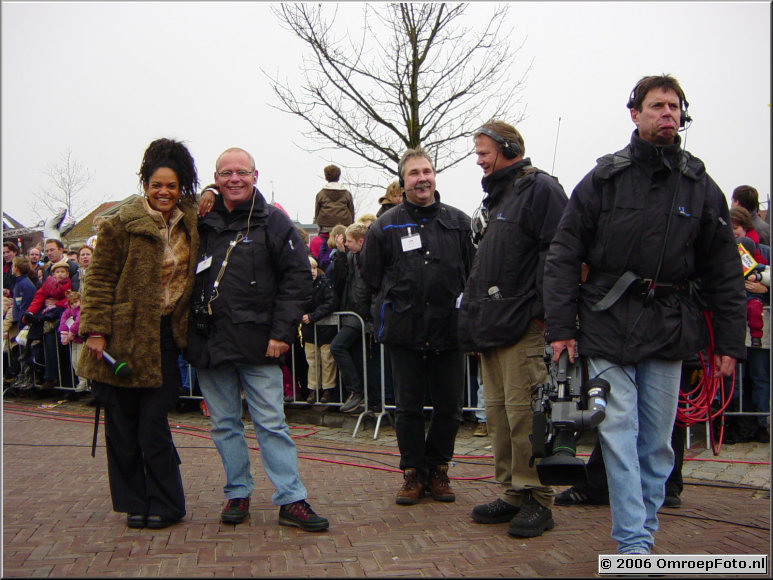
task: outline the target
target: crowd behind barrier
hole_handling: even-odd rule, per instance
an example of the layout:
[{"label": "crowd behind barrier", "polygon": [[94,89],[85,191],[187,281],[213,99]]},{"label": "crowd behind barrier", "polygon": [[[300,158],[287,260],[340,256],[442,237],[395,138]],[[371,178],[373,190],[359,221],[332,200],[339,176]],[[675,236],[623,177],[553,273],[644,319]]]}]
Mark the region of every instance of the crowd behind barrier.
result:
[{"label": "crowd behind barrier", "polygon": [[[368,354],[368,341],[372,338],[362,330],[362,337],[364,400],[363,410],[358,413],[352,437],[356,436],[366,419],[371,418],[375,420],[373,439],[377,439],[384,418],[393,423],[391,413],[396,407],[388,389],[384,346],[379,343],[377,353],[378,384],[374,387],[371,383],[375,373],[368,372],[368,363],[373,359]],[[13,342],[5,341],[3,345],[5,367],[13,356],[21,369],[15,383],[5,384],[3,394],[19,394],[26,391],[40,390],[42,382],[37,379],[45,364],[42,358],[42,347],[36,350],[37,345],[28,345],[11,348]],[[738,401],[724,412],[725,417],[767,418],[769,423],[770,411],[764,412],[755,410],[750,397],[751,387],[745,377],[746,363],[738,363],[736,370],[736,379],[732,401]],[[73,394],[78,383],[71,359],[72,344],[61,346],[57,337],[57,363],[58,383],[52,389]],[[471,354],[465,358],[465,388],[463,413],[476,413],[486,410],[477,400],[479,381],[478,373],[472,369],[477,363]],[[204,401],[197,384],[195,369],[183,361],[180,366],[182,381],[181,399]],[[295,388],[288,404],[296,406],[308,406],[304,398],[299,398],[299,368],[301,364],[296,358],[295,350],[290,349],[288,368]],[[317,325],[331,325],[340,326],[340,315],[360,316],[350,311],[337,311],[314,324],[316,334]],[[336,399],[326,404],[330,407],[340,407],[345,397],[341,380],[337,377]],[[709,424],[703,423],[707,433],[705,446],[710,447]],[[691,448],[692,428],[688,427],[686,445]],[[765,306],[765,319],[770,321],[770,306]],[[30,348],[33,357],[30,362],[23,354]],[[425,410],[432,409],[431,404],[426,404]],[[374,402],[373,393],[379,394]]]}]

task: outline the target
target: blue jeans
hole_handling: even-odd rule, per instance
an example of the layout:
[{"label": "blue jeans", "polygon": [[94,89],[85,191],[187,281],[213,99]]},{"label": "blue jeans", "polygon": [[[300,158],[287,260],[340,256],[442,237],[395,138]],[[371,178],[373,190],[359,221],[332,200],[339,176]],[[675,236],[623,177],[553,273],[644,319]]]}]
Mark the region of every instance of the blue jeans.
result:
[{"label": "blue jeans", "polygon": [[621,367],[603,359],[588,357],[588,370],[591,378],[604,371],[601,377],[611,383],[606,416],[598,427],[607,474],[612,522],[612,537],[618,544],[618,553],[650,553],[654,540],[653,534],[658,528],[657,511],[663,503],[665,495],[665,483],[673,467],[674,455],[671,445],[671,433],[675,418],[681,374],[681,361],[646,360],[633,365]]},{"label": "blue jeans", "polygon": [[[746,371],[744,389],[751,389],[751,398],[755,411],[759,412],[768,413],[770,409],[770,398],[771,394],[770,385],[770,349],[754,348],[747,348],[747,354]],[[767,423],[767,417],[761,415],[757,417],[759,425],[764,427]]]},{"label": "blue jeans", "polygon": [[200,387],[210,414],[211,433],[222,460],[226,476],[225,495],[227,499],[249,498],[254,487],[250,468],[249,451],[245,436],[242,414],[241,393],[243,389],[258,441],[264,470],[275,488],[272,500],[273,505],[286,505],[306,498],[306,490],[299,477],[296,447],[285,421],[283,405],[283,390],[281,369],[276,365],[253,365],[234,363],[215,369],[197,369]]}]

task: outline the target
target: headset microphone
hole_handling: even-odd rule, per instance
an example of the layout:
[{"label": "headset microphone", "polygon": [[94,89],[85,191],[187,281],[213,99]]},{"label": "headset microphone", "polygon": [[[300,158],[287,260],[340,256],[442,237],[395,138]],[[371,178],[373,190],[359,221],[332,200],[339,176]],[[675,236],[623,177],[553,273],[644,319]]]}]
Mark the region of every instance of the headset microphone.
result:
[{"label": "headset microphone", "polygon": [[103,350],[102,353],[103,360],[110,365],[113,371],[114,375],[120,378],[124,378],[128,377],[131,373],[131,369],[127,362],[114,359],[108,352]]},{"label": "headset microphone", "polygon": [[519,147],[514,141],[509,141],[490,129],[482,127],[475,131],[475,134],[482,134],[488,136],[498,144],[504,157],[509,160],[515,159],[521,152]]}]

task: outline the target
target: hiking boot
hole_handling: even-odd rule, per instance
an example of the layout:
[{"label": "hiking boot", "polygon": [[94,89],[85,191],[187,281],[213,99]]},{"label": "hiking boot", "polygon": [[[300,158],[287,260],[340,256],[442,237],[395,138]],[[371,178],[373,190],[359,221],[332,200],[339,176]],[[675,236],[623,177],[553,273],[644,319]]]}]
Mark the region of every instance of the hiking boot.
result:
[{"label": "hiking boot", "polygon": [[677,508],[681,506],[682,501],[678,494],[670,494],[665,496],[664,500],[663,507],[670,508]]},{"label": "hiking boot", "polygon": [[319,532],[327,530],[329,526],[329,521],[325,518],[317,515],[305,500],[300,500],[295,502],[281,506],[279,512],[279,524],[282,525],[299,527],[305,531],[314,532]]},{"label": "hiking boot", "polygon": [[308,396],[305,403],[313,405],[317,402],[316,394],[316,390],[310,390]]},{"label": "hiking boot", "polygon": [[473,520],[479,523],[490,524],[509,522],[518,512],[520,508],[510,504],[499,498],[486,504],[482,504],[474,507],[470,514]]},{"label": "hiking boot", "polygon": [[511,521],[507,533],[512,536],[519,537],[533,537],[540,536],[545,531],[553,529],[555,525],[552,515],[551,509],[544,506],[535,500],[529,492],[520,510]]},{"label": "hiking boot", "polygon": [[225,507],[221,513],[221,520],[223,523],[238,524],[243,522],[249,514],[250,498],[236,498],[234,499],[229,499]]},{"label": "hiking boot", "polygon": [[320,398],[320,403],[326,404],[331,402],[333,398],[333,395],[334,389],[323,389],[322,394]]},{"label": "hiking boot", "polygon": [[554,501],[555,505],[566,506],[588,505],[592,506],[605,505],[609,504],[608,497],[604,500],[598,500],[592,497],[583,491],[577,486],[573,486],[556,495]]},{"label": "hiking boot", "polygon": [[450,481],[447,474],[448,468],[448,464],[440,464],[431,470],[428,481],[429,492],[433,499],[444,502],[451,502],[455,501],[455,495],[450,485]]},{"label": "hiking boot", "polygon": [[396,503],[402,505],[412,505],[417,504],[420,498],[424,495],[425,489],[425,484],[420,481],[416,468],[407,468],[404,472],[404,482],[401,488],[396,495]]},{"label": "hiking boot", "polygon": [[484,420],[484,422],[479,422],[476,427],[472,435],[474,437],[486,437],[488,434],[487,428],[487,424]]},{"label": "hiking boot", "polygon": [[340,412],[346,413],[351,412],[357,408],[362,403],[363,399],[363,394],[354,392],[350,393],[345,403],[340,407]]}]

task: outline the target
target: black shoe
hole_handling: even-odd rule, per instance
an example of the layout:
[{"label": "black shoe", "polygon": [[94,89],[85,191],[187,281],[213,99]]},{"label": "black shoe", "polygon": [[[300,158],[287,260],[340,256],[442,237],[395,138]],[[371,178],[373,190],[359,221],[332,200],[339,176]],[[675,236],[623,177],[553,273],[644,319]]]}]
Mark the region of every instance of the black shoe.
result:
[{"label": "black shoe", "polygon": [[507,533],[512,536],[519,537],[533,537],[540,536],[545,531],[553,529],[555,525],[552,515],[552,510],[535,501],[530,492],[525,499],[523,506],[511,521]]},{"label": "black shoe", "polygon": [[363,394],[354,392],[349,394],[349,396],[344,404],[340,407],[340,412],[346,413],[354,411],[361,404],[363,400]]},{"label": "black shoe", "polygon": [[282,525],[299,527],[305,531],[315,532],[319,532],[327,530],[329,526],[329,521],[325,518],[317,515],[305,500],[300,500],[295,502],[281,506],[279,513],[279,524]]},{"label": "black shoe", "polygon": [[603,500],[598,500],[592,497],[583,491],[578,486],[574,486],[556,495],[554,499],[555,505],[566,506],[591,505],[592,506],[609,505],[608,497]]},{"label": "black shoe", "polygon": [[180,521],[179,519],[173,519],[158,515],[148,515],[146,524],[149,529],[163,529],[168,527]]},{"label": "black shoe", "polygon": [[233,499],[229,499],[225,507],[221,513],[221,520],[223,523],[238,524],[243,522],[249,514],[250,498],[237,498]]},{"label": "black shoe", "polygon": [[666,495],[664,499],[663,507],[670,508],[676,508],[680,507],[682,502],[680,497],[676,493],[671,495]]},{"label": "black shoe", "polygon": [[767,427],[763,426],[759,426],[757,430],[753,439],[754,441],[764,443],[770,443],[770,435]]},{"label": "black shoe", "polygon": [[470,514],[473,520],[480,523],[489,524],[503,523],[511,520],[518,512],[520,508],[510,504],[499,498],[489,503],[480,505],[474,507]]},{"label": "black shoe", "polygon": [[143,514],[131,513],[127,514],[126,523],[128,528],[140,529],[146,527],[147,517]]},{"label": "black shoe", "polygon": [[757,337],[752,337],[751,340],[751,347],[754,348],[761,348],[762,346],[761,342],[761,338]]}]

